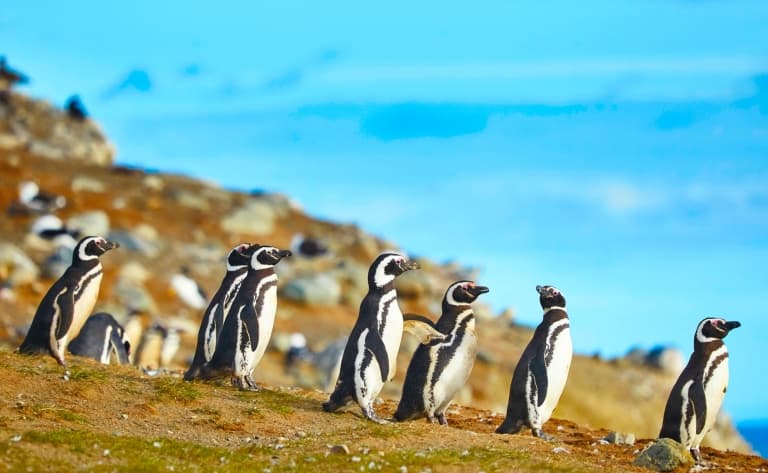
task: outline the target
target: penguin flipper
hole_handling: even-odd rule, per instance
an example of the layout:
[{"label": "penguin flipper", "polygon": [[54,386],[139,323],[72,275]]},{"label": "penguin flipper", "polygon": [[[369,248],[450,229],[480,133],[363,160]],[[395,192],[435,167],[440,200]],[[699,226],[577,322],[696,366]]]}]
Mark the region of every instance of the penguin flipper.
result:
[{"label": "penguin flipper", "polygon": [[382,382],[388,380],[389,368],[389,360],[386,348],[382,339],[376,330],[368,332],[366,343],[365,344],[367,349],[372,353],[378,364],[380,369]]},{"label": "penguin flipper", "polygon": [[247,332],[250,343],[251,350],[255,350],[259,340],[259,331],[258,316],[252,305],[249,305],[245,310],[242,318],[242,322]]},{"label": "penguin flipper", "polygon": [[689,402],[692,404],[695,415],[696,423],[696,433],[701,435],[706,421],[707,413],[706,396],[704,390],[703,384],[695,381],[691,386],[689,392]]},{"label": "penguin flipper", "polygon": [[546,364],[545,348],[542,346],[535,355],[529,362],[529,371],[530,375],[533,379],[537,397],[537,406],[542,406],[546,398],[548,386],[548,378]]},{"label": "penguin flipper", "polygon": [[60,292],[56,299],[56,306],[59,308],[58,315],[54,320],[56,325],[55,330],[55,336],[58,341],[65,337],[72,324],[74,316],[74,291],[69,290],[69,288],[64,288],[63,292]]},{"label": "penguin flipper", "polygon": [[427,345],[434,341],[444,341],[446,336],[437,329],[433,321],[422,315],[409,313],[403,315],[404,324],[403,325],[403,330],[413,335],[419,340],[421,344]]}]

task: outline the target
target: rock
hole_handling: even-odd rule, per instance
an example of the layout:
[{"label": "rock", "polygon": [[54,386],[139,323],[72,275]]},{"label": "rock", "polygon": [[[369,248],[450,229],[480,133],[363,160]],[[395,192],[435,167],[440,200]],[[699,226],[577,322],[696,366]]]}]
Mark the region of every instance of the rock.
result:
[{"label": "rock", "polygon": [[183,190],[174,191],[173,197],[177,204],[181,206],[207,212],[210,208],[210,205],[207,199],[199,193],[194,193]]},{"label": "rock", "polygon": [[398,296],[405,298],[412,298],[417,299],[430,296],[436,291],[436,285],[434,279],[430,273],[422,270],[417,270],[413,271],[409,271],[403,274],[396,279],[395,283],[397,290]]},{"label": "rock", "polygon": [[634,364],[642,365],[645,364],[648,354],[647,350],[645,350],[639,347],[634,347],[630,349],[624,357],[626,360]]},{"label": "rock", "polygon": [[120,278],[133,283],[142,284],[149,278],[150,272],[141,264],[135,261],[129,261],[120,269],[119,274]]},{"label": "rock", "polygon": [[155,175],[148,175],[143,178],[142,183],[144,187],[150,190],[158,192],[163,190],[165,184],[163,179],[159,176]]},{"label": "rock", "polygon": [[221,220],[221,226],[225,232],[233,233],[263,235],[267,235],[273,232],[276,215],[275,209],[266,201],[262,199],[252,199],[243,206],[235,210]]},{"label": "rock", "polygon": [[685,365],[685,360],[684,356],[680,350],[672,347],[654,347],[648,354],[646,361],[647,364],[659,369],[668,374],[673,375],[677,375],[681,372]]},{"label": "rock", "polygon": [[679,443],[671,439],[661,438],[656,440],[643,450],[640,453],[633,462],[633,465],[643,467],[657,471],[667,472],[675,470],[679,466],[693,463],[693,459],[689,451]]},{"label": "rock", "polygon": [[66,269],[70,266],[72,262],[73,248],[66,246],[58,246],[46,259],[43,263],[42,268],[42,276],[47,279],[55,280],[62,276]]},{"label": "rock", "polygon": [[134,311],[148,313],[155,313],[157,309],[155,301],[143,285],[127,278],[121,277],[117,281],[113,287],[112,292],[113,297],[129,311]]},{"label": "rock", "polygon": [[120,244],[120,248],[126,251],[135,252],[151,257],[156,255],[158,251],[158,246],[139,235],[139,226],[133,232],[122,230],[116,230],[109,233],[108,239],[116,242]]},{"label": "rock", "polygon": [[331,454],[338,454],[349,455],[350,451],[348,447],[344,444],[338,444],[340,445],[336,445],[328,446],[330,455]]},{"label": "rock", "polygon": [[105,184],[101,181],[87,176],[78,176],[73,179],[71,183],[71,187],[72,191],[76,192],[80,192],[82,191],[96,193],[101,193],[105,192],[106,188]]},{"label": "rock", "polygon": [[40,276],[40,271],[35,263],[22,250],[15,246],[7,243],[0,243],[0,281],[8,282],[11,286],[15,286],[33,283]]},{"label": "rock", "polygon": [[326,274],[316,273],[298,277],[288,282],[282,291],[282,295],[287,298],[293,300],[309,305],[321,305],[326,306],[339,304],[341,296],[341,287],[336,279]]},{"label": "rock", "polygon": [[630,433],[625,434],[617,431],[612,431],[602,439],[608,443],[619,445],[634,445],[636,439],[634,434]]},{"label": "rock", "polygon": [[109,218],[105,212],[98,210],[81,213],[70,217],[67,222],[67,228],[79,231],[82,236],[96,235],[97,236],[105,236],[109,234]]}]

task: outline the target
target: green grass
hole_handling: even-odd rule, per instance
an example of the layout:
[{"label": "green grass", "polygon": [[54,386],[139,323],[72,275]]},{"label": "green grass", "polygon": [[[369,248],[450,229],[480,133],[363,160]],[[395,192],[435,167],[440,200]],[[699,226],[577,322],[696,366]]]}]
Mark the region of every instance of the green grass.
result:
[{"label": "green grass", "polygon": [[174,401],[184,403],[190,403],[200,398],[203,394],[193,384],[179,379],[168,377],[162,377],[153,380],[152,386],[154,387],[155,391],[154,399],[159,402],[170,401]]}]

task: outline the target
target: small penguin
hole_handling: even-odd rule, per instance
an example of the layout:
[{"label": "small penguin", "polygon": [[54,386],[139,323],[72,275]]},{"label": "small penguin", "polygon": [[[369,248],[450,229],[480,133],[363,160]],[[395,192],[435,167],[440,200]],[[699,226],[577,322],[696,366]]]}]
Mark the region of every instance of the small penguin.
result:
[{"label": "small penguin", "polygon": [[77,121],[84,121],[88,116],[88,114],[79,96],[80,95],[73,95],[67,99],[65,105],[65,109],[69,117]]},{"label": "small penguin", "polygon": [[102,275],[102,267],[99,257],[108,251],[120,246],[116,243],[97,236],[89,236],[82,239],[74,249],[71,266],[64,273],[51,287],[38,307],[29,330],[18,351],[24,354],[49,353],[56,359],[59,364],[65,367],[64,353],[69,340],[78,334],[87,317],[92,311],[98,296]]},{"label": "small penguin", "polygon": [[112,359],[116,360],[118,364],[128,364],[131,347],[130,343],[123,328],[111,314],[101,312],[91,315],[84,324],[78,336],[70,342],[68,348],[69,352],[75,355],[96,359],[103,364],[110,364]]},{"label": "small penguin", "polygon": [[315,238],[307,237],[301,233],[297,233],[292,238],[290,245],[290,249],[294,255],[309,259],[316,258],[327,255],[329,251],[328,247],[319,240]]},{"label": "small penguin", "polygon": [[392,379],[396,371],[396,360],[402,337],[404,321],[397,300],[395,285],[395,278],[406,271],[418,268],[418,264],[395,252],[384,252],[375,259],[369,268],[368,277],[369,291],[361,302],[358,318],[347,341],[336,386],[328,401],[322,404],[325,412],[334,412],[345,406],[353,399],[357,401],[367,419],[380,423],[386,422],[378,417],[373,409],[373,402],[379,394],[385,382]]},{"label": "small penguin", "polygon": [[543,312],[543,321],[536,329],[532,339],[524,350],[513,374],[505,421],[497,428],[496,433],[518,433],[524,425],[531,428],[534,436],[545,439],[550,438],[542,430],[542,426],[549,420],[557,404],[565,386],[572,358],[572,342],[565,298],[559,290],[552,286],[536,286]]},{"label": "small penguin", "polygon": [[438,422],[442,425],[448,425],[444,414],[455,393],[466,383],[475,361],[477,345],[475,330],[475,319],[471,305],[480,295],[489,292],[488,287],[476,285],[473,281],[462,280],[454,283],[447,289],[442,302],[442,315],[433,327],[445,337],[437,339],[429,339],[417,348],[409,365],[403,385],[403,393],[394,417],[398,422],[425,416],[431,423]]},{"label": "small penguin", "polygon": [[739,321],[729,321],[719,318],[705,318],[698,324],[694,339],[694,350],[687,364],[678,378],[671,391],[666,404],[662,425],[659,437],[672,439],[680,443],[690,451],[697,463],[701,462],[700,444],[715,422],[726,393],[729,375],[728,359],[729,355],[723,340],[730,331],[741,326]]},{"label": "small penguin", "polygon": [[206,307],[206,296],[204,292],[197,282],[191,277],[189,268],[185,266],[181,268],[181,272],[171,276],[170,281],[172,292],[176,294],[183,303],[193,309],[201,309]]},{"label": "small penguin", "polygon": [[30,180],[20,182],[18,189],[19,193],[18,203],[29,212],[34,213],[47,213],[54,212],[66,206],[66,197],[48,192],[42,191],[37,183]]},{"label": "small penguin", "polygon": [[172,361],[180,346],[181,331],[177,327],[163,323],[156,323],[142,333],[141,341],[136,351],[135,364],[141,368],[146,374],[154,376],[162,370],[166,370],[171,366]]},{"label": "small penguin", "polygon": [[[339,371],[343,354],[347,339],[345,337],[332,341],[321,350],[316,352],[307,347],[305,338],[302,334],[292,334],[289,349],[286,353],[284,361],[284,367],[286,374],[297,376],[299,361],[305,361],[313,367],[319,375],[319,380],[318,385],[325,393],[331,393],[335,385]],[[298,335],[301,337],[294,337],[294,335]]]},{"label": "small penguin", "polygon": [[224,321],[213,355],[208,363],[203,366],[200,372],[201,377],[206,378],[216,377],[231,373],[233,385],[241,389],[259,389],[252,378],[252,371],[262,358],[270,340],[276,314],[277,298],[277,275],[274,268],[283,258],[291,255],[290,251],[268,246],[254,245],[247,273]]},{"label": "small penguin", "polygon": [[54,215],[50,214],[46,214],[39,217],[35,220],[31,226],[31,232],[40,238],[51,242],[54,247],[66,247],[72,249],[76,245],[80,235],[79,231],[67,227],[61,219]]},{"label": "small penguin", "polygon": [[231,250],[227,257],[226,273],[218,290],[211,300],[201,322],[197,340],[197,345],[193,360],[190,367],[184,375],[185,380],[190,381],[198,376],[200,368],[211,359],[215,350],[219,334],[232,303],[236,296],[242,282],[247,274],[249,262],[253,252],[256,247],[249,244],[240,244]]}]

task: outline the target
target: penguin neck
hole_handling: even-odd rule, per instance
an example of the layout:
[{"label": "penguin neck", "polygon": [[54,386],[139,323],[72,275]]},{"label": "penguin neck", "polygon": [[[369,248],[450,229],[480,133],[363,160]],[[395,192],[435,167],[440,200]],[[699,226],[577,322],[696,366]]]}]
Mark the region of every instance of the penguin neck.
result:
[{"label": "penguin neck", "polygon": [[567,312],[564,307],[556,306],[552,306],[543,310],[543,320],[550,323],[564,318],[568,318]]},{"label": "penguin neck", "polygon": [[252,269],[249,269],[246,278],[251,280],[256,281],[260,280],[264,278],[275,274],[275,271],[273,267],[268,267],[270,268],[265,268],[256,270]]},{"label": "penguin neck", "polygon": [[382,286],[377,286],[374,284],[369,284],[369,291],[372,292],[377,292],[383,294],[387,293],[387,292],[395,290],[395,285],[394,280],[393,280]]},{"label": "penguin neck", "polygon": [[454,329],[460,321],[466,321],[474,317],[471,305],[469,304],[460,304],[462,305],[449,304],[444,302],[442,306],[442,313],[436,324],[439,331],[446,333]]},{"label": "penguin neck", "polygon": [[71,268],[75,268],[79,271],[86,272],[101,265],[101,261],[97,258],[87,260],[81,260],[79,259],[75,260],[71,266]]},{"label": "penguin neck", "polygon": [[694,354],[700,353],[705,356],[709,356],[713,352],[724,346],[725,346],[724,341],[721,339],[710,340],[705,342],[702,342],[695,338],[694,339]]}]

